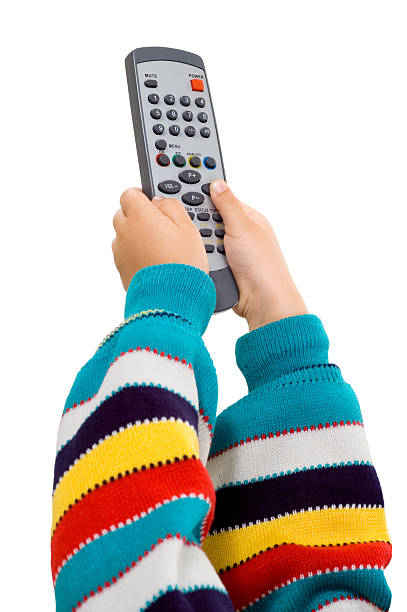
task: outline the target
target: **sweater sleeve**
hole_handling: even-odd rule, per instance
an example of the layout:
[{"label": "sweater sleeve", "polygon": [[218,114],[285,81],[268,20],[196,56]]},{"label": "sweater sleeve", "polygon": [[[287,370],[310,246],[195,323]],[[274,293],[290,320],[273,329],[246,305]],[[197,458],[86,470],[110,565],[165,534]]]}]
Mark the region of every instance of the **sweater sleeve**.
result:
[{"label": "sweater sleeve", "polygon": [[326,608],[331,612],[389,610],[391,596],[383,572],[392,557],[381,489],[369,452],[357,398],[349,385],[345,383],[337,366],[328,363],[328,340],[320,320],[311,314],[281,320],[258,329],[240,338],[236,346],[237,363],[247,381],[249,392],[247,396],[218,415],[207,466],[216,491],[216,513],[203,547],[228,591],[236,610],[251,609],[259,611],[312,612]]},{"label": "sweater sleeve", "polygon": [[138,610],[233,611],[233,606],[220,579],[201,547],[213,518],[215,494],[206,466],[216,416],[217,382],[214,367],[201,339],[215,305],[215,291],[211,279],[198,269],[178,264],[147,267],[136,274],[128,290],[124,322],[102,342],[95,355],[79,372],[66,403],[59,428],[54,477],[51,560],[57,612],[134,612]]}]

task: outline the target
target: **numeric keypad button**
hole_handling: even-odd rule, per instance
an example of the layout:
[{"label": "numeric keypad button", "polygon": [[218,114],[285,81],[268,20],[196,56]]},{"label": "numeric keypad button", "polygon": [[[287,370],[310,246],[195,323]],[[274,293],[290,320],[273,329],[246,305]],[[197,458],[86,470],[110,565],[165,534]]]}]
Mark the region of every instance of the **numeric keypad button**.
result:
[{"label": "numeric keypad button", "polygon": [[195,99],[195,104],[200,108],[201,108],[205,107],[205,103],[206,103],[204,98],[203,97],[199,97]]},{"label": "numeric keypad button", "polygon": [[167,142],[165,140],[161,139],[155,142],[155,147],[159,150],[165,150],[166,146],[167,146]]},{"label": "numeric keypad button", "polygon": [[180,127],[177,125],[171,125],[169,128],[169,133],[173,136],[178,136],[180,133]]},{"label": "numeric keypad button", "polygon": [[201,179],[201,175],[199,172],[191,170],[185,170],[178,175],[178,178],[183,182],[187,184],[194,184],[198,183]]},{"label": "numeric keypad button", "polygon": [[219,229],[215,230],[215,236],[219,238],[223,238],[225,233],[224,229],[218,230]]},{"label": "numeric keypad button", "polygon": [[200,221],[208,221],[210,217],[209,213],[198,213],[197,215],[197,219]]},{"label": "numeric keypad button", "polygon": [[202,204],[204,200],[204,196],[200,193],[196,192],[188,192],[182,196],[182,201],[186,204],[192,206],[198,206]]},{"label": "numeric keypad button", "polygon": [[189,106],[191,102],[191,98],[188,96],[183,96],[180,98],[180,102],[182,106]]},{"label": "numeric keypad button", "polygon": [[177,110],[171,109],[167,111],[166,115],[169,120],[176,120],[178,116]]},{"label": "numeric keypad button", "polygon": [[160,99],[158,94],[149,94],[148,97],[148,101],[152,104],[158,104],[158,103]]},{"label": "numeric keypad button", "polygon": [[173,162],[175,166],[180,167],[184,167],[186,164],[186,160],[184,156],[180,155],[174,155],[173,158]]},{"label": "numeric keypad button", "polygon": [[202,192],[207,195],[210,195],[210,183],[205,183],[207,184],[203,184],[201,187]]},{"label": "numeric keypad button", "polygon": [[208,117],[207,113],[203,112],[199,112],[197,116],[199,121],[202,123],[206,123],[208,119]]},{"label": "numeric keypad button", "polygon": [[168,105],[173,105],[175,102],[175,97],[171,94],[166,94],[164,98],[164,102]]},{"label": "numeric keypad button", "polygon": [[156,108],[150,111],[150,116],[154,119],[160,119],[162,115],[162,111],[160,109]]},{"label": "numeric keypad button", "polygon": [[210,135],[210,129],[207,127],[202,127],[200,130],[200,135],[204,138],[208,138]]},{"label": "numeric keypad button", "polygon": [[204,229],[200,229],[200,233],[202,237],[210,237],[212,234],[212,230],[208,228],[202,228]]},{"label": "numeric keypad button", "polygon": [[162,135],[164,132],[164,125],[160,124],[157,124],[153,126],[153,132],[157,135]]},{"label": "numeric keypad button", "polygon": [[192,137],[195,136],[196,130],[194,126],[187,126],[184,131],[185,133],[188,137]]},{"label": "numeric keypad button", "polygon": [[220,214],[218,213],[213,213],[212,218],[215,222],[219,222],[219,223],[223,221],[223,220]]},{"label": "numeric keypad button", "polygon": [[172,180],[168,180],[162,182],[158,184],[158,188],[160,192],[167,194],[174,194],[179,192],[181,188],[181,184],[176,181]]},{"label": "numeric keypad button", "polygon": [[185,121],[189,122],[192,121],[193,117],[193,113],[190,111],[184,111],[182,115],[182,117]]}]

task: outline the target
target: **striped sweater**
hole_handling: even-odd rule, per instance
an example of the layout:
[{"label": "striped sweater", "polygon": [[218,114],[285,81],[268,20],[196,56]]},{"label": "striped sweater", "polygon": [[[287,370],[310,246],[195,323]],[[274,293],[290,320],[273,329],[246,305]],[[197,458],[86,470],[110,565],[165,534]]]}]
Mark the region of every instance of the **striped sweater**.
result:
[{"label": "striped sweater", "polygon": [[211,279],[198,269],[176,263],[145,268],[135,275],[127,293],[124,322],[102,342],[93,358],[80,371],[68,397],[59,428],[55,466],[51,547],[51,561],[57,612],[216,611],[244,610],[298,612],[326,609],[330,612],[389,610],[391,595],[382,571],[392,557],[380,485],[370,457],[357,398],[337,367],[328,363],[328,340],[320,320],[311,314],[284,319],[244,335],[236,344],[237,363],[248,383],[248,394],[217,417],[217,378],[212,362],[201,338],[215,306],[215,291]]}]

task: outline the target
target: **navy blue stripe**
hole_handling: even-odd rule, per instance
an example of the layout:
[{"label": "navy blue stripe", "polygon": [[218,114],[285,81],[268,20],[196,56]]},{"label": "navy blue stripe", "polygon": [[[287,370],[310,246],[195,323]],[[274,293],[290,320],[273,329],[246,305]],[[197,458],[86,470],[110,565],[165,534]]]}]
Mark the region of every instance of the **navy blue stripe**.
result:
[{"label": "navy blue stripe", "polygon": [[126,427],[128,423],[134,423],[138,420],[166,417],[180,418],[190,423],[198,434],[198,415],[196,410],[189,402],[178,395],[165,389],[151,386],[132,386],[124,388],[107,399],[89,416],[79,429],[76,434],[58,453],[55,464],[54,483],[54,489],[60,478],[79,456],[101,439],[122,427]]},{"label": "navy blue stripe", "polygon": [[166,612],[170,611],[177,612],[234,612],[234,607],[231,600],[228,595],[214,589],[207,589],[200,589],[185,593],[178,590],[167,592],[149,606],[148,607],[148,612]]},{"label": "navy blue stripe", "polygon": [[369,504],[384,505],[379,481],[374,467],[367,465],[353,465],[317,469],[298,472],[284,476],[236,486],[220,488],[216,493],[215,517],[211,527],[211,532],[221,529],[278,516],[282,514],[318,506],[346,504]]}]

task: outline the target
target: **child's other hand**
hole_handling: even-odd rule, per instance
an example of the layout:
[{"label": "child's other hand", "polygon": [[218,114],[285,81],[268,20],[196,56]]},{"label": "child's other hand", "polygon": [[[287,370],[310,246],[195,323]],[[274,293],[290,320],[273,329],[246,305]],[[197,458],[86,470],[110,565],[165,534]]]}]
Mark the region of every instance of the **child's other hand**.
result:
[{"label": "child's other hand", "polygon": [[254,329],[283,318],[307,313],[307,308],[291,276],[276,237],[270,224],[263,215],[238,200],[224,181],[218,180],[211,183],[211,196],[213,201],[223,218],[225,229],[224,241],[227,258],[239,288],[240,296],[239,301],[233,310],[239,315],[247,319],[250,331]]},{"label": "child's other hand", "polygon": [[126,291],[135,273],[146,266],[168,263],[180,263],[198,267],[208,274],[209,270],[209,263],[201,237],[196,227],[180,202],[175,199],[154,199],[150,201],[138,188],[130,188],[123,193],[120,200],[121,207],[116,213],[113,220],[116,236],[112,244],[115,263]]}]

